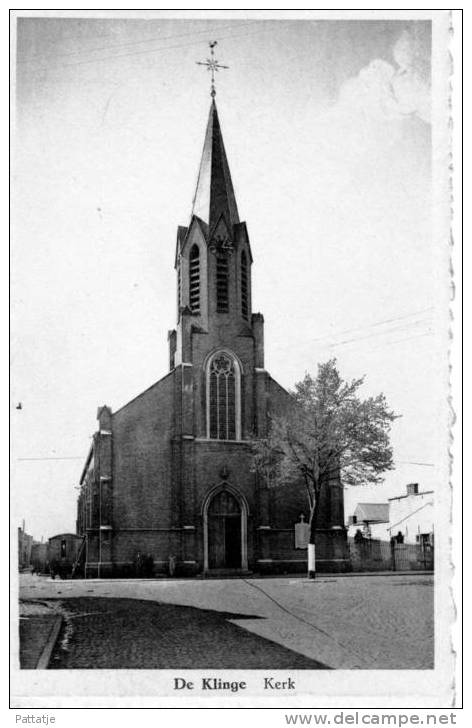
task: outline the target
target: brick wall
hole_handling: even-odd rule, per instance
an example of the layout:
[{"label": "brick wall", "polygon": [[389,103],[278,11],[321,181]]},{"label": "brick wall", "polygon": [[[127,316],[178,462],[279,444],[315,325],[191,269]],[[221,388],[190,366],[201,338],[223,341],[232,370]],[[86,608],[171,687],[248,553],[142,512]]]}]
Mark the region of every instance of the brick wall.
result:
[{"label": "brick wall", "polygon": [[[144,553],[152,553],[157,560],[163,552],[168,555],[168,540],[161,532],[141,529],[168,529],[173,526],[171,487],[172,477],[172,438],[174,422],[174,394],[175,374],[172,372],[141,395],[113,414],[112,422],[113,442],[113,527],[116,534],[113,540],[113,560],[118,562],[131,560],[136,550],[140,550]],[[136,531],[122,529],[140,529]]]}]

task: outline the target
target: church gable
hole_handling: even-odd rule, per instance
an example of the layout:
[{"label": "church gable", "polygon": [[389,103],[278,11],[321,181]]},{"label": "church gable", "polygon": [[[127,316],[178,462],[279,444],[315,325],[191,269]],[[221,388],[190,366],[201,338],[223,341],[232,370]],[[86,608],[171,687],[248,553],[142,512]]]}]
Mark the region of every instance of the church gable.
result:
[{"label": "church gable", "polygon": [[246,248],[248,253],[249,259],[251,265],[253,263],[253,259],[247,227],[246,222],[242,222],[235,225],[233,229],[234,233],[234,241],[236,245],[240,248]]},{"label": "church gable", "polygon": [[279,415],[283,415],[289,405],[293,403],[293,399],[289,392],[281,385],[269,374],[267,374],[267,384],[269,396],[268,401],[268,410],[269,414]]},{"label": "church gable", "polygon": [[174,267],[177,268],[181,256],[185,255],[188,248],[195,240],[198,240],[202,245],[206,243],[208,236],[208,227],[201,219],[194,215],[193,215],[189,227],[178,226],[177,233],[175,258]]},{"label": "church gable", "polygon": [[231,246],[233,245],[233,232],[227,222],[225,215],[221,214],[210,233],[210,251],[215,252],[221,249],[231,250]]},{"label": "church gable", "polygon": [[178,324],[181,320],[181,316],[186,313],[199,317],[193,325],[199,327],[207,325],[208,296],[208,265],[207,244],[203,228],[200,221],[194,217],[187,232],[176,264],[177,278],[177,308]]},{"label": "church gable", "polygon": [[194,217],[189,227],[182,247],[181,254],[182,258],[188,258],[190,250],[194,244],[198,245],[202,254],[206,251],[207,243],[206,231],[201,221]]}]

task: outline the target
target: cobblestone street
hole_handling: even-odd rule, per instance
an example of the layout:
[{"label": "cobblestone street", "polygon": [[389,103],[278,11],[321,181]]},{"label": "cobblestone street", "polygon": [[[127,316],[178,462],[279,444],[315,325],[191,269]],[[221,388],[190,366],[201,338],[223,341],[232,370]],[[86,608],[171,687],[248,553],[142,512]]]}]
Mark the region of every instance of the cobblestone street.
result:
[{"label": "cobblestone street", "polygon": [[165,669],[177,666],[181,669],[203,668],[220,669],[269,669],[275,665],[280,669],[320,669],[326,666],[252,633],[227,620],[238,619],[238,615],[131,599],[108,598],[73,598],[63,604],[67,613],[61,643],[55,651],[50,667],[58,669],[127,668]]},{"label": "cobblestone street", "polygon": [[[434,666],[433,611],[433,576],[426,574],[356,576],[321,576],[313,582],[302,578],[155,580],[103,581],[99,580],[55,581],[45,577],[22,575],[20,581],[20,597],[25,600],[59,600],[68,615],[66,641],[68,652],[56,651],[50,667],[133,667],[204,668],[259,667],[395,669],[428,669]],[[160,654],[154,654],[147,645],[161,645]],[[147,608],[148,601],[157,603]]]}]

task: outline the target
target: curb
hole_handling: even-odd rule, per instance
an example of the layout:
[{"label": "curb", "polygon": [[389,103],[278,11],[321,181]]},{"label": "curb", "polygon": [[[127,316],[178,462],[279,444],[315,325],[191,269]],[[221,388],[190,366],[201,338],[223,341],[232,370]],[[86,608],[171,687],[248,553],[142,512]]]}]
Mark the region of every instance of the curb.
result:
[{"label": "curb", "polygon": [[45,646],[43,649],[38,661],[35,669],[47,669],[51,658],[52,653],[58,638],[61,628],[63,620],[61,616],[57,616],[52,627]]},{"label": "curb", "polygon": [[380,576],[384,577],[397,576],[409,576],[434,575],[434,570],[413,570],[395,571],[392,570],[388,571],[382,571],[348,572],[330,573],[316,572],[316,578],[309,580],[305,575],[303,580],[309,582],[329,578],[334,579],[344,577],[350,578],[361,577],[371,577]]},{"label": "curb", "polygon": [[403,570],[395,571],[390,570],[386,571],[360,571],[338,572],[328,572],[316,571],[316,577],[313,579],[308,579],[306,572],[302,573],[283,574],[277,575],[257,575],[246,577],[249,580],[254,579],[258,580],[269,579],[290,579],[292,580],[297,578],[301,581],[306,581],[315,582],[322,579],[330,579],[383,576],[381,577],[396,576],[405,576],[434,575],[434,570]]}]

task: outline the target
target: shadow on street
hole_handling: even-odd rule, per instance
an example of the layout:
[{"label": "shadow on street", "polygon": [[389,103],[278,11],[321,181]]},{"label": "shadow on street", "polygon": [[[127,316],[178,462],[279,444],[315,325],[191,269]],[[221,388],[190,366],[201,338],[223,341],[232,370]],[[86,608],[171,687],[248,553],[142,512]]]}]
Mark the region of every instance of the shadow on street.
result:
[{"label": "shadow on street", "polygon": [[258,615],[237,614],[135,599],[82,597],[59,600],[64,618],[63,627],[49,665],[50,669],[298,669],[331,669],[325,665],[233,624],[230,620],[259,619]]}]

